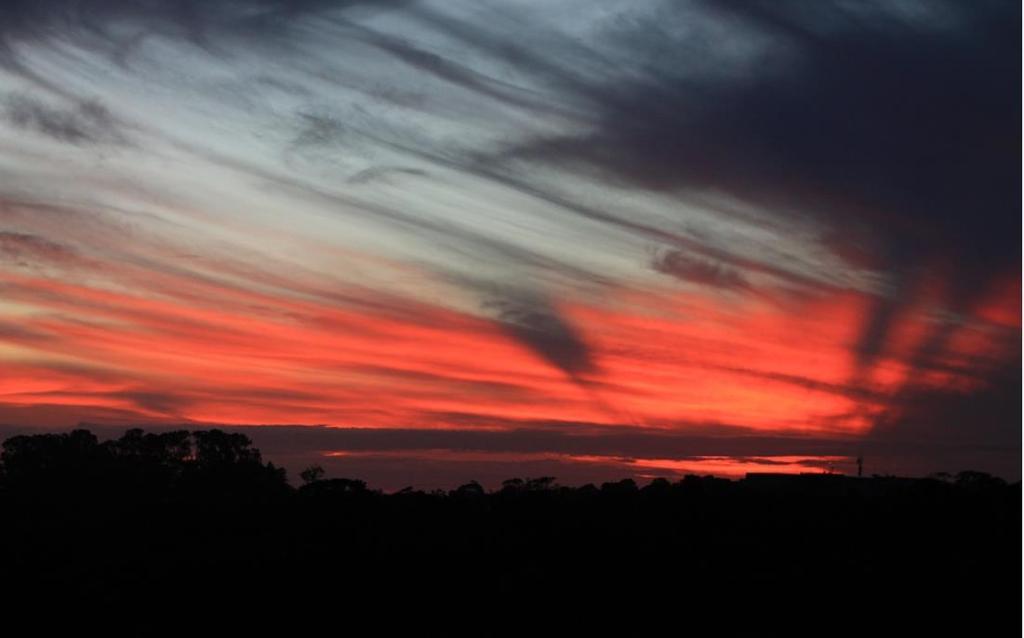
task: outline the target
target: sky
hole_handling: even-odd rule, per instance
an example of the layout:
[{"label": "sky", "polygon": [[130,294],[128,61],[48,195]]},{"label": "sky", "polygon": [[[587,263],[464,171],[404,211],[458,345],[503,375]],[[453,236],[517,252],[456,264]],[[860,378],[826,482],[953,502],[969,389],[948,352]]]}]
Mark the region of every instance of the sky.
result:
[{"label": "sky", "polygon": [[68,429],[82,422],[114,435],[129,427],[244,427],[268,457],[295,471],[311,464],[388,489],[551,474],[566,483],[707,473],[735,478],[751,471],[856,473],[915,475],[971,469],[1021,479],[1021,8],[1019,2],[639,0],[233,0],[6,0],[0,14],[0,434]]}]

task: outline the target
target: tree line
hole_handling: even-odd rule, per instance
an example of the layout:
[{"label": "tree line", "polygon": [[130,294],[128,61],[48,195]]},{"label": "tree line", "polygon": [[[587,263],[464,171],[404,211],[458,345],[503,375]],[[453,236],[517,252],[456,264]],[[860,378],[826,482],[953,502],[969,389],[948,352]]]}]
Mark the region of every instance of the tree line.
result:
[{"label": "tree line", "polygon": [[685,605],[696,610],[728,600],[768,615],[794,604],[845,613],[855,608],[940,628],[953,619],[970,620],[980,635],[1020,618],[1021,487],[978,472],[922,479],[766,475],[737,481],[696,476],[638,484],[631,479],[577,487],[561,486],[554,477],[512,478],[491,492],[472,481],[452,490],[380,492],[357,478],[329,478],[315,465],[300,473],[301,485],[291,486],[283,469],[265,460],[245,435],[217,430],[154,432],[133,429],[116,439],[101,441],[88,430],[7,438],[0,454],[0,546],[4,548],[2,600],[14,605],[35,600],[77,600],[102,608],[149,605],[188,593],[189,601],[246,606],[358,605],[380,594],[394,601],[427,600],[439,605],[495,604],[560,605],[560,609],[613,597],[620,606]]}]

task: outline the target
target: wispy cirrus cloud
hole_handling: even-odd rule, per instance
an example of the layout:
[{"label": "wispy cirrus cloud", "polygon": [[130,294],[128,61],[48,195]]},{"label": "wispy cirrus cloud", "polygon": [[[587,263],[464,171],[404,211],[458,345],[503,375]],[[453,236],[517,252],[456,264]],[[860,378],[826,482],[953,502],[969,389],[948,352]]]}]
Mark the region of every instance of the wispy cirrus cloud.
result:
[{"label": "wispy cirrus cloud", "polygon": [[[528,421],[580,422],[692,432],[699,423],[733,423],[764,432],[871,442],[900,430],[921,441],[966,418],[958,408],[922,417],[921,404],[981,400],[1000,387],[1020,324],[1017,47],[1020,6],[1002,1],[967,7],[958,3],[569,2],[558,6],[463,2],[98,1],[7,2],[0,9],[0,357],[0,404],[40,426],[55,416],[158,422],[323,423],[381,428],[477,428]],[[982,427],[978,444],[1008,445],[1006,436]],[[760,455],[757,449],[718,452],[711,446],[691,456]]]},{"label": "wispy cirrus cloud", "polygon": [[78,145],[86,144],[123,143],[126,137],[110,113],[103,105],[96,101],[80,102],[68,108],[55,107],[32,98],[21,95],[8,95],[3,106],[3,114],[13,127],[36,132],[59,141]]}]

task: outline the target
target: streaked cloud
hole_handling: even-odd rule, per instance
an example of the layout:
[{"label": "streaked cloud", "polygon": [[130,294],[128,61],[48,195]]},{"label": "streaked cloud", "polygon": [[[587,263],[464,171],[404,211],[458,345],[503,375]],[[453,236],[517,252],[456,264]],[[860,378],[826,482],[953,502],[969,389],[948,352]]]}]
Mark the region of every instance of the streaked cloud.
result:
[{"label": "streaked cloud", "polygon": [[[569,430],[578,424],[685,436],[718,424],[766,434],[748,449],[701,448],[683,456],[584,449],[494,447],[486,453],[522,452],[579,469],[593,455],[610,471],[653,471],[734,456],[743,468],[787,456],[792,468],[818,467],[812,457],[850,457],[855,446],[894,446],[915,472],[940,459],[972,400],[1005,404],[1007,370],[1019,364],[1020,306],[1019,181],[1019,3],[890,2],[571,2],[295,1],[106,0],[86,6],[70,0],[14,1],[0,6],[0,415],[39,427],[90,419],[116,423],[322,424],[393,430],[408,441],[418,429],[515,431],[544,422]],[[796,436],[844,442],[839,450],[776,449],[768,441]],[[979,426],[970,449],[1020,444],[998,425]]]}]

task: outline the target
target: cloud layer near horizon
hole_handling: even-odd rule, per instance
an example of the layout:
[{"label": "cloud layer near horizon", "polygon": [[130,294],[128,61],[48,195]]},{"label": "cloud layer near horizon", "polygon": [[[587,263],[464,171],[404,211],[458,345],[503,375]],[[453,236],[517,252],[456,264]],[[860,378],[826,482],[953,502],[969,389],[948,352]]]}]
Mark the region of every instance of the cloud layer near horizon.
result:
[{"label": "cloud layer near horizon", "polygon": [[[957,471],[965,463],[1020,478],[1020,363],[1020,6],[1014,3],[594,2],[428,2],[46,0],[3,4],[0,23],[0,421],[32,427],[66,426],[81,420],[123,423],[320,424],[411,431],[527,433],[537,427],[729,437],[782,443],[723,454],[699,437],[683,456],[622,451],[623,458],[686,462],[723,456],[788,459],[795,471],[869,451],[887,456],[887,472]],[[361,468],[408,465],[425,455],[392,445],[359,451]],[[803,439],[843,442],[804,465]],[[482,456],[528,452],[499,446],[474,451],[465,471],[487,466]],[[459,446],[430,454],[435,471]],[[540,446],[528,455],[563,454]]]}]

